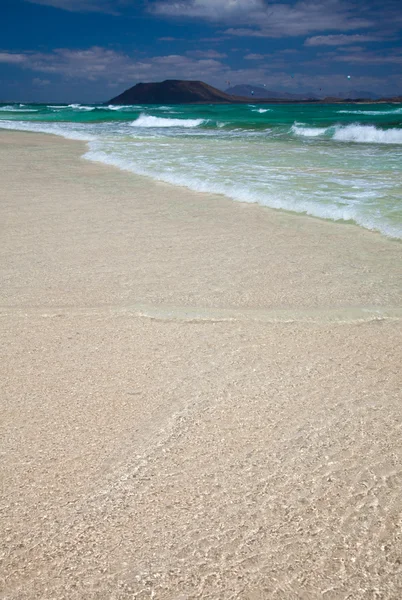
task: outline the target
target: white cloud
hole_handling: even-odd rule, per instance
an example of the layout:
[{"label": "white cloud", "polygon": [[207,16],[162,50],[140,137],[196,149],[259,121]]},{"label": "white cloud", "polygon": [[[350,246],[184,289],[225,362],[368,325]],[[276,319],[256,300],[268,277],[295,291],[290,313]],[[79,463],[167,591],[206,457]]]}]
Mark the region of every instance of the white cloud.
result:
[{"label": "white cloud", "polygon": [[[297,73],[297,67],[293,67],[291,77],[286,52],[280,51],[263,55],[264,61],[248,60],[249,66],[242,68],[231,68],[211,51],[207,50],[205,54],[175,54],[142,58],[138,58],[106,48],[94,47],[80,50],[58,49],[48,53],[33,52],[15,53],[4,51],[0,52],[0,61],[35,73],[34,84],[38,90],[42,86],[50,92],[53,84],[57,83],[54,89],[65,90],[71,94],[73,89],[76,96],[80,89],[84,90],[87,98],[96,90],[96,99],[106,99],[141,81],[160,81],[166,79],[190,79],[202,80],[221,89],[227,87],[225,82],[230,81],[232,85],[246,83],[265,84],[267,89],[297,92],[310,90],[314,93],[319,93],[320,87],[326,95],[349,90],[350,84],[344,74],[323,72],[318,69],[310,69],[308,74]],[[398,65],[402,63],[402,54],[397,52],[380,55],[366,51],[345,53],[325,52],[319,57],[317,65],[321,67],[329,60],[334,64],[337,60],[341,71],[341,64],[381,64]],[[387,73],[377,77],[361,76],[353,78],[354,88],[371,90],[383,95],[400,93],[401,86],[397,76]],[[109,90],[113,85],[113,93]]]},{"label": "white cloud", "polygon": [[84,50],[57,49],[49,53],[28,52],[19,54],[15,54],[4,52],[0,54],[0,62],[7,62],[35,72],[58,76],[73,80],[99,81],[108,82],[112,80],[119,83],[124,82],[132,85],[139,80],[147,81],[170,78],[199,79],[203,77],[207,78],[219,71],[225,69],[224,65],[216,59],[216,54],[213,50],[196,56],[182,55],[168,55],[137,59],[125,54],[100,47],[93,47]]},{"label": "white cloud", "polygon": [[265,58],[265,55],[260,54],[256,53],[250,53],[243,57],[247,60],[261,60]]},{"label": "white cloud", "polygon": [[337,46],[359,43],[374,42],[383,40],[383,38],[378,36],[373,35],[357,34],[348,35],[342,34],[337,35],[316,36],[306,39],[304,43],[305,46],[323,46],[327,45],[332,46],[332,45]]},{"label": "white cloud", "polygon": [[24,0],[33,4],[38,4],[73,12],[102,12],[112,14],[118,14],[117,9],[119,4],[123,4],[124,0]]},{"label": "white cloud", "polygon": [[341,62],[346,62],[350,64],[370,64],[374,65],[391,64],[402,65],[402,53],[389,53],[389,54],[369,52],[359,52],[336,56],[332,59]]},{"label": "white cloud", "polygon": [[226,58],[228,54],[218,52],[212,49],[208,50],[204,50],[188,51],[186,54],[193,57],[198,58],[210,58],[215,59]]},{"label": "white cloud", "polygon": [[268,3],[263,0],[158,0],[149,8],[154,13],[168,17],[198,19],[224,24],[231,26],[224,33],[235,36],[266,37],[300,36],[316,31],[336,30],[349,31],[374,25],[373,21],[362,16],[358,5],[344,0],[324,0],[320,3],[315,0],[300,0],[291,4],[277,3]]},{"label": "white cloud", "polygon": [[16,65],[24,63],[26,59],[26,55],[22,54],[13,53],[5,52],[0,52],[0,63],[12,64]]},{"label": "white cloud", "polygon": [[236,19],[243,16],[249,12],[264,11],[265,5],[263,0],[178,0],[174,1],[158,0],[150,9],[157,14],[176,17],[199,18],[216,21],[222,21]]}]

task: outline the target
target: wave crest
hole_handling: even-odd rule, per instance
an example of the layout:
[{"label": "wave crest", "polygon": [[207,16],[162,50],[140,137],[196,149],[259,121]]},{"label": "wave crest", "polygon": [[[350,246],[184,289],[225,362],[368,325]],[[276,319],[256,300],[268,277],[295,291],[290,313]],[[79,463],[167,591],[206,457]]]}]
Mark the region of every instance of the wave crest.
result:
[{"label": "wave crest", "polygon": [[402,144],[402,128],[380,129],[372,125],[368,125],[352,124],[348,125],[323,128],[315,127],[313,128],[294,124],[291,129],[292,134],[304,137],[317,137],[322,136],[327,133],[333,133],[330,137],[333,141],[379,144]]},{"label": "wave crest", "polygon": [[136,127],[140,127],[149,128],[153,127],[158,128],[175,127],[194,128],[199,126],[205,122],[204,119],[176,119],[157,117],[141,114],[136,120],[131,123],[131,126]]},{"label": "wave crest", "polygon": [[328,129],[329,128],[307,127],[303,126],[295,124],[294,124],[291,129],[292,133],[293,133],[300,136],[307,137],[317,137],[322,135],[326,133]]},{"label": "wave crest", "polygon": [[9,105],[0,107],[0,112],[38,112],[38,110],[36,109],[30,109],[22,108],[26,105],[24,105],[19,104],[20,108],[17,108],[14,106]]},{"label": "wave crest", "polygon": [[334,140],[341,141],[363,143],[392,144],[402,144],[402,129],[395,128],[386,130],[383,130],[371,125],[355,125],[351,124],[343,127],[338,127],[335,132],[333,138]]},{"label": "wave crest", "polygon": [[96,107],[84,106],[85,105],[75,104],[71,104],[67,106],[70,108],[86,111],[91,111],[95,110]]},{"label": "wave crest", "polygon": [[376,116],[377,115],[387,115],[402,114],[402,108],[398,108],[396,109],[391,109],[386,111],[384,110],[339,110],[338,113],[347,114],[359,114]]}]

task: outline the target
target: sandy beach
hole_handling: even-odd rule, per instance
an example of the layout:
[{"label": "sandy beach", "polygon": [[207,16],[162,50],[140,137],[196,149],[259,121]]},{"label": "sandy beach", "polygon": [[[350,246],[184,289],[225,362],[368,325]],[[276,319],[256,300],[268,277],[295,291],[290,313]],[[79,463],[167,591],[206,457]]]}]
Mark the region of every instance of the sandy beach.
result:
[{"label": "sandy beach", "polygon": [[0,596],[8,600],[189,599],[293,600],[400,599],[402,592],[402,410],[401,406],[402,320],[401,284],[402,244],[361,228],[263,208],[160,183],[82,159],[86,144],[45,134],[0,132],[1,407]]}]

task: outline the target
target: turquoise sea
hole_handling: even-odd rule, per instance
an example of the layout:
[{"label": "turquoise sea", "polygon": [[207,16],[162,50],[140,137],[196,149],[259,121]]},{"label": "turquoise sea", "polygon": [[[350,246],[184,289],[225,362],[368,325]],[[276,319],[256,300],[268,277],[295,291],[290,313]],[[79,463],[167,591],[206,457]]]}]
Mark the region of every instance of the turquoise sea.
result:
[{"label": "turquoise sea", "polygon": [[223,194],[237,201],[252,202],[271,207],[338,221],[354,222],[365,228],[378,231],[390,237],[402,238],[402,105],[390,104],[311,105],[307,104],[273,105],[184,105],[162,106],[44,105],[0,105],[0,128],[48,133],[88,142],[85,159],[106,163],[139,174],[195,190]]}]

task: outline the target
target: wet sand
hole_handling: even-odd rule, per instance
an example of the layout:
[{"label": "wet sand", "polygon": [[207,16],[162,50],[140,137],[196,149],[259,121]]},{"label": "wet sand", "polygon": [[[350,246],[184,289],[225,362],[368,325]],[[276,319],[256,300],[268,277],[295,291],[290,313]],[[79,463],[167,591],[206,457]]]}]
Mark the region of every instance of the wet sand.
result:
[{"label": "wet sand", "polygon": [[86,145],[40,134],[1,132],[0,137],[1,287],[0,291],[1,367],[0,449],[2,481],[0,524],[0,595],[7,599],[242,599],[400,599],[402,589],[402,535],[401,282],[402,244],[363,229],[236,203],[219,196],[198,194],[82,160]]}]

